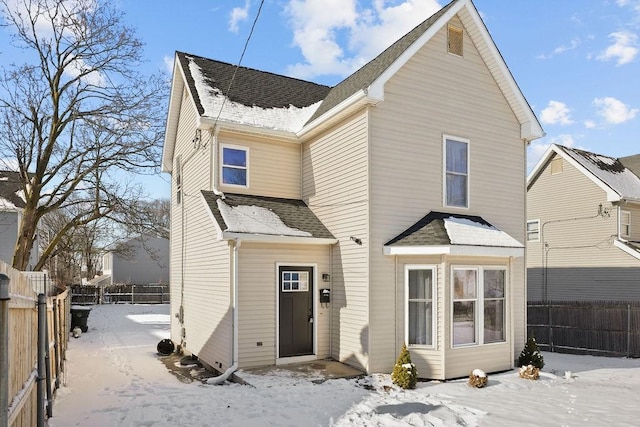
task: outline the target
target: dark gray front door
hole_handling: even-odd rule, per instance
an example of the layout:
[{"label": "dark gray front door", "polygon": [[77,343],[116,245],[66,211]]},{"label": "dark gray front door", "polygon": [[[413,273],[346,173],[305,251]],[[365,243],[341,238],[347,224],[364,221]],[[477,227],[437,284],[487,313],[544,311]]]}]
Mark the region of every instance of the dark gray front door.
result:
[{"label": "dark gray front door", "polygon": [[313,267],[285,266],[279,266],[279,357],[287,357],[313,354],[313,324],[314,320],[313,305]]}]

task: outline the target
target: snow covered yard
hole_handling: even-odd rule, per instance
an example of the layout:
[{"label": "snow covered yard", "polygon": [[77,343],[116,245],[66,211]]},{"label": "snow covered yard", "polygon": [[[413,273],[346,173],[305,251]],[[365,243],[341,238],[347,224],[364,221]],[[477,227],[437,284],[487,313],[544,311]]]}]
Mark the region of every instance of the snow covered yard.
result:
[{"label": "snow covered yard", "polygon": [[[242,374],[253,386],[228,383],[218,386],[182,383],[169,372],[156,353],[156,343],[169,335],[169,305],[106,305],[93,307],[88,319],[89,331],[77,339],[70,338],[65,383],[58,391],[49,425],[53,427],[88,426],[373,426],[489,425],[494,426],[533,425],[568,426],[601,425],[636,426],[640,417],[640,398],[637,392],[640,381],[640,360],[543,353],[546,364],[538,381],[520,379],[516,370],[489,376],[488,386],[479,390],[469,387],[464,379],[446,382],[419,382],[415,390],[404,391],[391,387],[390,375],[376,375],[350,380],[329,380],[318,384],[287,371],[277,370],[268,375]],[[564,376],[569,369],[573,375],[568,380]]]}]

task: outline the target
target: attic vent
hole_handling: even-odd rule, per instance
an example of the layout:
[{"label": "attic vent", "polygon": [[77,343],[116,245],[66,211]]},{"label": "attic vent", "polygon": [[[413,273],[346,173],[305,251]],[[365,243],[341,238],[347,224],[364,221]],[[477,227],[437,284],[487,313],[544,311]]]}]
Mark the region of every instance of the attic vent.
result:
[{"label": "attic vent", "polygon": [[454,26],[450,25],[448,27],[448,52],[459,56],[463,56],[463,30]]},{"label": "attic vent", "polygon": [[550,167],[551,175],[560,174],[563,172],[563,159],[560,157],[555,157],[551,162]]}]

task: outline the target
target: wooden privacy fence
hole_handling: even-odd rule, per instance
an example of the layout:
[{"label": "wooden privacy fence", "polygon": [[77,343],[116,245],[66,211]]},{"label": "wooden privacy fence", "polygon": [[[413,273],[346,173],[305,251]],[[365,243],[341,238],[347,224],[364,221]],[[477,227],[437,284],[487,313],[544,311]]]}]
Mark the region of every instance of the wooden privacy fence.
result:
[{"label": "wooden privacy fence", "polygon": [[[0,372],[0,375],[8,375],[7,409],[7,425],[14,427],[30,427],[44,424],[45,412],[50,416],[52,412],[52,398],[55,391],[61,385],[69,333],[69,312],[70,306],[69,293],[65,291],[57,295],[42,297],[41,313],[47,313],[39,322],[38,313],[38,290],[40,285],[39,278],[35,283],[29,276],[14,269],[0,260],[0,272],[9,278],[8,324],[9,329],[7,347],[8,351],[8,372]],[[40,353],[40,359],[46,366],[39,366],[38,340],[39,332],[45,337],[41,348],[46,350],[44,354]],[[41,395],[39,400],[38,390],[46,390],[46,399]],[[39,331],[39,323],[45,325],[45,330]],[[42,407],[37,403],[42,401]]]},{"label": "wooden privacy fence", "polygon": [[71,298],[72,304],[84,305],[88,304],[93,305],[98,304],[121,303],[150,304],[163,304],[169,302],[169,284],[123,284],[121,285],[108,285],[104,286],[82,285],[75,285],[71,287]]},{"label": "wooden privacy fence", "polygon": [[565,353],[613,356],[640,357],[640,302],[636,301],[625,302],[599,301],[554,301],[550,302],[528,302],[528,334],[535,336],[538,345],[543,350]]}]

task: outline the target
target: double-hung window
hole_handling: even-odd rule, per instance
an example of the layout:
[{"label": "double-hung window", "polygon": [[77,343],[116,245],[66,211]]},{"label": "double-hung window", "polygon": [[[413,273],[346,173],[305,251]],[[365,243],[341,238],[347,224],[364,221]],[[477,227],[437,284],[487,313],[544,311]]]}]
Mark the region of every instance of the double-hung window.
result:
[{"label": "double-hung window", "polygon": [[415,265],[410,265],[405,267],[405,293],[406,297],[405,312],[405,339],[409,346],[434,346],[435,340],[434,334],[435,326],[435,293],[436,271],[435,267],[431,266]]},{"label": "double-hung window", "polygon": [[249,152],[248,148],[228,145],[221,145],[221,156],[222,160],[221,169],[221,180],[222,184],[227,185],[247,187],[249,186],[248,172],[249,156]]},{"label": "double-hung window", "polygon": [[529,220],[526,224],[526,231],[527,241],[536,242],[540,241],[540,220]]},{"label": "double-hung window", "polygon": [[620,213],[620,236],[624,238],[628,238],[631,234],[631,215],[630,211],[626,211],[622,210]]},{"label": "double-hung window", "polygon": [[444,136],[444,155],[445,159],[444,164],[445,173],[444,182],[444,205],[450,207],[457,207],[468,208],[469,204],[469,140]]},{"label": "double-hung window", "polygon": [[490,267],[468,267],[462,268],[454,267],[452,271],[452,291],[453,295],[452,326],[452,343],[454,347],[458,346],[504,342],[506,335],[505,324],[506,302],[505,296],[506,280],[506,269]]}]

